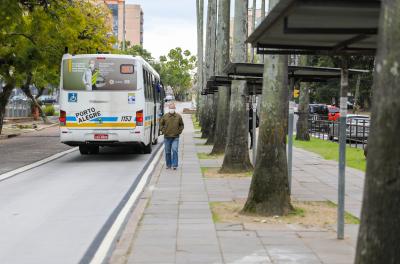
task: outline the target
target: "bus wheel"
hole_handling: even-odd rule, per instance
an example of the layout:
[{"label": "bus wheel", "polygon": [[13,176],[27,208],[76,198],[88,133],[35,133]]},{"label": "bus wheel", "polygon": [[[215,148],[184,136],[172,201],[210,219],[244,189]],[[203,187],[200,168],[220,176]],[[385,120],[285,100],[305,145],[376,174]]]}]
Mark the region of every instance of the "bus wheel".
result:
[{"label": "bus wheel", "polygon": [[143,153],[146,154],[151,154],[152,150],[152,136],[150,136],[150,140],[148,145],[144,145],[143,149]]},{"label": "bus wheel", "polygon": [[155,145],[159,144],[158,143],[158,138],[156,138],[153,142],[152,144]]},{"label": "bus wheel", "polygon": [[80,144],[79,149],[81,155],[85,155],[89,154],[89,148],[87,146],[81,145]]},{"label": "bus wheel", "polygon": [[151,154],[152,152],[152,143],[148,143],[150,144],[144,146],[143,150],[144,154]]}]

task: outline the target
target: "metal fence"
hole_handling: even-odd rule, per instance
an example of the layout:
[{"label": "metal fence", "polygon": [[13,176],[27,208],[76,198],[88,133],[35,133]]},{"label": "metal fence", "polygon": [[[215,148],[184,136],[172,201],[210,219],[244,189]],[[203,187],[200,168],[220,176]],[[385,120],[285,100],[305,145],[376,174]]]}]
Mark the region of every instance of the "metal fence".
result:
[{"label": "metal fence", "polygon": [[[338,140],[339,136],[339,121],[334,121],[328,120],[328,117],[319,115],[311,115],[309,119],[309,132],[311,136],[321,139],[326,140],[334,141]],[[346,123],[346,138],[347,144],[351,147],[362,148],[363,150],[366,146],[369,133],[370,120],[354,119],[348,119]]]},{"label": "metal fence", "polygon": [[23,117],[27,117],[31,116],[31,110],[30,101],[25,101],[20,100],[22,101],[17,101],[9,102],[6,106],[5,118],[6,117],[12,118]]}]

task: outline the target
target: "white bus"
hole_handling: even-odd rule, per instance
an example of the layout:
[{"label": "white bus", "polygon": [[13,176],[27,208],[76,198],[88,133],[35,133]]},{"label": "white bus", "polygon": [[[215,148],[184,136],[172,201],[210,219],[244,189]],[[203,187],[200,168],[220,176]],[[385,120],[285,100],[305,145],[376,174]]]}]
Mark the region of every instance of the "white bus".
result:
[{"label": "white bus", "polygon": [[60,89],[60,134],[61,142],[71,146],[79,146],[80,154],[98,154],[100,146],[109,146],[133,144],[139,144],[143,149],[143,153],[151,153],[153,144],[157,144],[159,133],[159,121],[163,113],[164,90],[158,74],[143,58],[126,55],[104,54],[95,54],[75,55],[65,54],[62,59]]}]

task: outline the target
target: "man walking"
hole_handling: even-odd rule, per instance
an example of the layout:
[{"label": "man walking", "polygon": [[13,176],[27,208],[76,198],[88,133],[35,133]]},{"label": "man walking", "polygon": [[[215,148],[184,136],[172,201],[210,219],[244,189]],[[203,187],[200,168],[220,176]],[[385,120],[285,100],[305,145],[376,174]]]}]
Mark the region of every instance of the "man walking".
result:
[{"label": "man walking", "polygon": [[172,169],[176,170],[178,166],[178,156],[179,140],[179,136],[182,132],[184,128],[183,118],[176,112],[176,107],[172,102],[169,106],[169,111],[162,118],[160,124],[160,128],[164,136],[165,155],[166,161],[166,168],[168,169],[172,168]]}]

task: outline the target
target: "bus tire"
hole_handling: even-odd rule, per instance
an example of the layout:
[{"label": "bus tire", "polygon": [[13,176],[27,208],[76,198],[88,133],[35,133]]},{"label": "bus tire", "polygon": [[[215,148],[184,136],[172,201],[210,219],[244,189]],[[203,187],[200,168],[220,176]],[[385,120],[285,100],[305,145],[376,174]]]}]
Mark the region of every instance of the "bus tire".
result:
[{"label": "bus tire", "polygon": [[99,146],[91,146],[89,151],[91,155],[92,154],[99,154]]},{"label": "bus tire", "polygon": [[158,138],[156,138],[153,142],[152,144],[155,145],[159,144],[158,143]]},{"label": "bus tire", "polygon": [[79,149],[81,155],[85,155],[89,154],[89,148],[87,146],[81,145],[80,144]]},{"label": "bus tire", "polygon": [[143,153],[146,154],[151,154],[152,152],[152,144],[151,141],[148,145],[144,145],[143,149]]}]

